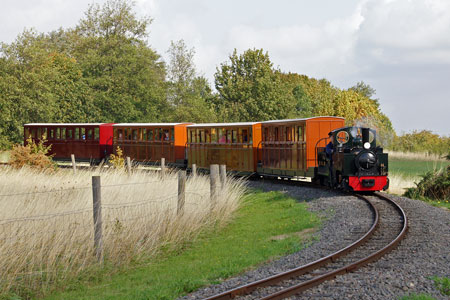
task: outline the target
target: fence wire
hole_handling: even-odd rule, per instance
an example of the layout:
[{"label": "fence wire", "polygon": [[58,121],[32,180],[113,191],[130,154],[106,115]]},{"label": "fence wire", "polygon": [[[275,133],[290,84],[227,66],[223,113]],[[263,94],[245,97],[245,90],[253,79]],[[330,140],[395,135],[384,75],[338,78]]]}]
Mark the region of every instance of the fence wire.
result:
[{"label": "fence wire", "polygon": [[[150,197],[143,200],[118,203],[103,203],[101,206],[104,216],[104,222],[112,222],[110,219],[120,215],[128,217],[120,217],[121,221],[127,221],[141,219],[161,214],[161,210],[166,210],[171,209],[176,211],[177,207],[177,193],[172,194],[156,197]],[[48,222],[52,219],[55,219],[88,213],[93,214],[93,208],[84,208],[52,213],[23,216],[12,218],[0,219],[0,235],[8,225],[16,223],[24,224],[28,222]],[[202,189],[196,189],[195,192],[185,190],[185,196],[186,200],[184,205],[189,205],[198,206],[204,203],[206,204],[208,200],[210,188],[204,188]],[[17,193],[1,194],[0,197],[16,197],[32,195],[32,196],[45,194],[70,192],[84,190],[88,190],[92,188],[90,185],[85,187],[76,187],[56,189],[41,191]],[[152,180],[154,181],[137,182],[114,184],[106,184],[101,186],[101,188],[125,187],[130,186],[154,184],[163,182],[159,180]],[[70,230],[65,226],[58,226],[61,228],[41,233],[53,233],[58,231]],[[91,218],[90,222],[92,223],[92,215],[82,218],[78,218],[78,220]],[[190,198],[195,198],[196,202],[192,202]],[[150,212],[150,206],[152,206],[154,212]],[[175,181],[174,185],[176,185],[176,179],[166,179]],[[67,223],[71,226],[71,222]]]}]

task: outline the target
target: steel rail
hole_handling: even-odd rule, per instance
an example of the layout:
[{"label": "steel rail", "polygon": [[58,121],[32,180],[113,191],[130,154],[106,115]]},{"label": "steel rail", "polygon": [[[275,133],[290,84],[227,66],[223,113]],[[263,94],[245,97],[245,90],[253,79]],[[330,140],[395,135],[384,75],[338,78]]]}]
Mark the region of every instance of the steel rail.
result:
[{"label": "steel rail", "polygon": [[[374,194],[378,197],[391,203],[400,214],[403,220],[403,225],[401,230],[394,240],[393,240],[387,245],[381,249],[370,255],[353,263],[347,265],[336,270],[322,275],[310,280],[300,283],[267,296],[260,300],[268,300],[283,299],[301,292],[318,285],[325,281],[333,279],[337,276],[352,272],[378,259],[392,250],[397,246],[407,233],[408,227],[408,222],[407,217],[404,211],[396,202],[382,194],[378,192]],[[361,195],[356,195],[361,198],[367,198]]]},{"label": "steel rail", "polygon": [[307,264],[269,277],[249,283],[210,297],[206,298],[206,300],[219,300],[232,299],[238,296],[245,295],[250,293],[258,288],[270,285],[298,276],[302,275],[329,263],[333,262],[343,255],[345,255],[366,242],[372,235],[379,224],[379,214],[377,208],[366,198],[362,198],[369,206],[373,213],[374,220],[370,229],[358,240],[334,253]]}]

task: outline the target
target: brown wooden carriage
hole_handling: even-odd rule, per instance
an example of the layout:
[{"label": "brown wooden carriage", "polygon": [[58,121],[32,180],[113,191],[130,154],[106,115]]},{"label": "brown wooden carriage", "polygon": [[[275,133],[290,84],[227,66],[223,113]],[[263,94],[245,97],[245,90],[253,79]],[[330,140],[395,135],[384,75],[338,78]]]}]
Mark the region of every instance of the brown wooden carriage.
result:
[{"label": "brown wooden carriage", "polygon": [[42,139],[46,140],[45,145],[52,145],[51,149],[49,153],[55,160],[70,160],[71,154],[75,155],[76,160],[85,161],[98,162],[112,153],[112,123],[30,123],[24,125],[24,144],[31,137],[33,141],[37,143]]},{"label": "brown wooden carriage", "polygon": [[188,156],[189,168],[194,164],[199,168],[207,169],[212,164],[225,164],[228,170],[232,170],[241,173],[251,173],[256,172],[258,157],[257,147],[261,140],[261,123],[251,122],[245,122],[241,123],[219,123],[197,124],[187,126],[188,142]]},{"label": "brown wooden carriage", "polygon": [[119,146],[123,152],[123,156],[127,156],[136,161],[152,163],[159,162],[161,158],[165,158],[166,163],[178,166],[185,166],[186,131],[186,126],[192,123],[118,123],[113,126],[114,130],[114,154]]},{"label": "brown wooden carriage", "polygon": [[277,120],[261,122],[262,138],[260,147],[261,159],[258,168],[258,173],[278,176],[295,177],[293,176],[306,177],[313,177],[316,164],[315,150],[316,146],[321,147],[326,147],[326,141],[321,138],[327,138],[330,131],[345,126],[345,119],[340,117],[311,117],[313,118],[282,120]]}]

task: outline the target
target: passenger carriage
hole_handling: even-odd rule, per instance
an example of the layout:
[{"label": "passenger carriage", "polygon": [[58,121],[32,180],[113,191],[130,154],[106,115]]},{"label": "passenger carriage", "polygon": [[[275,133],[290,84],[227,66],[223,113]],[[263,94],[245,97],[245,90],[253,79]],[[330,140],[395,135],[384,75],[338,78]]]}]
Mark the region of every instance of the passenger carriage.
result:
[{"label": "passenger carriage", "polygon": [[316,156],[316,147],[325,147],[325,139],[331,131],[337,128],[343,127],[345,123],[345,119],[340,117],[313,117],[301,119],[276,120],[261,122],[262,139],[260,147],[261,159],[259,162],[257,170],[259,174],[280,177],[314,177],[314,169],[317,165]]},{"label": "passenger carriage", "polygon": [[243,122],[239,123],[219,123],[197,124],[187,126],[188,141],[187,146],[189,167],[196,163],[197,168],[207,169],[212,164],[225,164],[228,170],[232,170],[241,174],[248,174],[256,172],[258,157],[258,153],[257,148],[261,141],[261,123],[257,122]]},{"label": "passenger carriage", "polygon": [[116,153],[118,146],[123,151],[123,155],[131,157],[133,160],[148,163],[154,163],[158,162],[164,157],[166,163],[172,165],[182,167],[186,165],[185,158],[185,150],[187,138],[186,133],[186,126],[192,123],[118,123],[113,125],[114,131],[114,153]]},{"label": "passenger carriage", "polygon": [[69,160],[73,153],[78,161],[82,161],[99,162],[109,156],[112,152],[113,134],[112,123],[30,123],[24,125],[24,135],[25,145],[30,137],[34,142],[38,143],[42,139],[46,140],[45,145],[52,145],[49,155],[53,155],[54,160]]}]

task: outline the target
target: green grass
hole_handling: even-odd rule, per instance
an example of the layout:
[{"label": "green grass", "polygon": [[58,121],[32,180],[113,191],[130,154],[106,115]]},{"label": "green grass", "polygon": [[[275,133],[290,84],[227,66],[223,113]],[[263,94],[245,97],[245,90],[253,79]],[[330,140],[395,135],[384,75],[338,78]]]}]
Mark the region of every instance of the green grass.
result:
[{"label": "green grass", "polygon": [[411,177],[416,177],[424,174],[430,171],[437,169],[445,168],[446,166],[450,165],[450,161],[426,161],[416,160],[400,159],[397,158],[393,159],[389,159],[389,172],[391,173],[400,174],[404,176]]},{"label": "green grass", "polygon": [[425,294],[414,294],[414,293],[409,295],[401,297],[400,300],[436,300],[435,298],[429,295]]},{"label": "green grass", "polygon": [[184,246],[182,251],[167,253],[163,256],[148,262],[145,266],[140,265],[133,269],[125,270],[110,276],[105,275],[110,271],[103,272],[100,277],[92,276],[93,282],[88,283],[88,279],[82,279],[78,282],[68,283],[66,290],[50,295],[45,299],[174,299],[208,284],[217,283],[226,278],[235,275],[270,259],[294,252],[304,247],[311,241],[311,234],[302,235],[298,232],[320,226],[320,221],[317,216],[307,211],[306,203],[299,203],[279,192],[253,192],[245,197],[244,203],[233,222],[221,229],[204,233],[194,241]]}]

